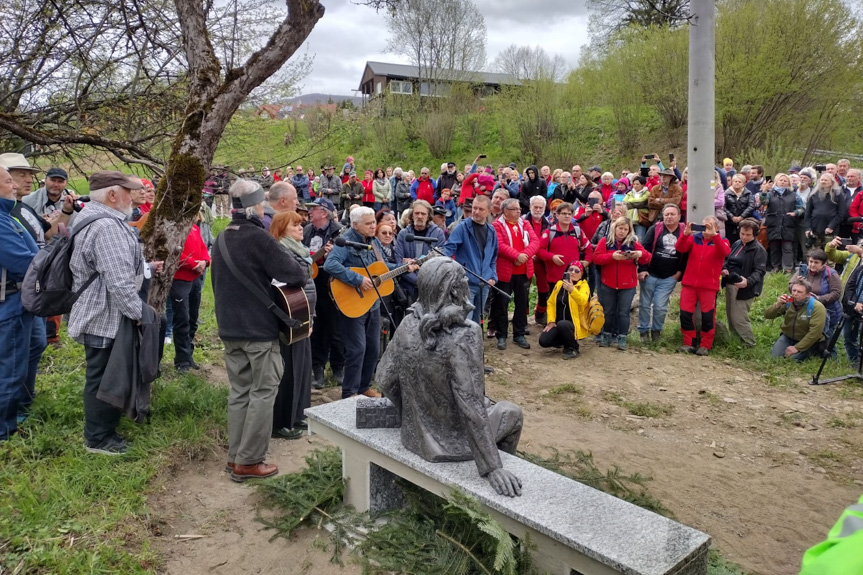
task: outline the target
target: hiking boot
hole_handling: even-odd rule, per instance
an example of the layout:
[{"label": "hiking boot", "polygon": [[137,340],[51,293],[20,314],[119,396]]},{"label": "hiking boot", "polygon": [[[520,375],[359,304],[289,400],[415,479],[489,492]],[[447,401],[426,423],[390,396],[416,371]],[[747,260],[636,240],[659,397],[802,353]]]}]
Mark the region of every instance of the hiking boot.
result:
[{"label": "hiking boot", "polygon": [[343,382],[344,376],[344,369],[343,367],[341,368],[333,369],[332,371],[333,377],[340,386]]},{"label": "hiking boot", "polygon": [[313,376],[312,387],[315,389],[324,389],[324,371],[322,367],[317,368],[313,368]]},{"label": "hiking boot", "polygon": [[305,430],[309,429],[308,428],[308,423],[304,420],[298,420],[300,421],[295,422],[294,429]]},{"label": "hiking boot", "polygon": [[382,394],[378,391],[372,388],[368,388],[368,389],[359,394],[370,398],[381,398]]},{"label": "hiking boot", "polygon": [[699,356],[708,356],[709,354],[709,350],[701,345],[695,352],[695,354]]},{"label": "hiking boot", "polygon": [[277,466],[261,462],[253,465],[245,465],[235,464],[231,475],[231,479],[236,482],[242,482],[249,479],[260,479],[270,477],[277,475],[279,471]]},{"label": "hiking boot", "polygon": [[497,348],[500,350],[505,350],[507,346],[507,339],[504,337],[498,337],[497,340]]},{"label": "hiking boot", "polygon": [[513,338],[513,342],[519,347],[523,349],[530,349],[530,344],[526,340],[524,335],[520,335]]},{"label": "hiking boot", "polygon": [[618,350],[622,351],[626,351],[627,347],[627,336],[625,335],[619,335],[618,338],[617,342],[617,346]]},{"label": "hiking boot", "polygon": [[85,444],[85,449],[90,453],[114,456],[122,455],[126,453],[128,449],[128,445],[127,441],[115,433],[114,435],[108,437],[101,442],[95,445]]},{"label": "hiking boot", "polygon": [[235,464],[232,462],[227,462],[224,471],[226,473],[232,473],[234,470]]},{"label": "hiking boot", "polygon": [[680,347],[676,350],[680,353],[694,353],[694,350],[692,346],[684,345]]},{"label": "hiking boot", "polygon": [[272,432],[271,437],[273,438],[291,440],[298,439],[302,437],[303,431],[299,429],[291,429],[284,427],[283,428],[275,429]]},{"label": "hiking boot", "polygon": [[651,340],[654,342],[658,342],[660,339],[661,335],[661,331],[651,331],[650,334]]},{"label": "hiking boot", "polygon": [[535,312],[534,320],[537,325],[546,326],[547,324],[547,312]]},{"label": "hiking boot", "polygon": [[609,347],[611,339],[611,335],[607,333],[603,332],[600,337],[599,341],[598,342],[599,347]]},{"label": "hiking boot", "polygon": [[563,354],[563,358],[564,360],[568,360],[577,358],[580,354],[578,350],[570,349],[564,349]]},{"label": "hiking boot", "polygon": [[651,340],[650,333],[646,332],[642,332],[641,334],[640,332],[640,340],[642,344],[649,344]]}]

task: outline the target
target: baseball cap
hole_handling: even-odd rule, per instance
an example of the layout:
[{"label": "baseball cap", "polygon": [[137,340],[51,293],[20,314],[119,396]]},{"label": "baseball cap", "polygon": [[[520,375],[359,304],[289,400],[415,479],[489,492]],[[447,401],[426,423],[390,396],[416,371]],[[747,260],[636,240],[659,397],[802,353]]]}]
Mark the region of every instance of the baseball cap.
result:
[{"label": "baseball cap", "polygon": [[433,213],[434,215],[438,215],[449,216],[450,215],[448,210],[447,210],[442,206],[434,206],[433,209]]},{"label": "baseball cap", "polygon": [[515,162],[511,162],[509,165],[510,170],[511,169],[515,169],[517,168],[517,164]]},{"label": "baseball cap", "polygon": [[306,204],[308,208],[317,207],[322,207],[326,209],[331,212],[335,212],[336,209],[332,201],[327,198],[323,197],[319,197],[311,203]]},{"label": "baseball cap", "polygon": [[66,171],[60,168],[55,167],[49,169],[46,175],[47,179],[52,177],[57,178],[61,178],[68,181],[68,175]]},{"label": "baseball cap", "polygon": [[118,171],[100,171],[92,174],[89,180],[89,186],[91,190],[97,190],[107,188],[118,185],[131,190],[141,189],[144,186],[140,179],[126,175]]}]

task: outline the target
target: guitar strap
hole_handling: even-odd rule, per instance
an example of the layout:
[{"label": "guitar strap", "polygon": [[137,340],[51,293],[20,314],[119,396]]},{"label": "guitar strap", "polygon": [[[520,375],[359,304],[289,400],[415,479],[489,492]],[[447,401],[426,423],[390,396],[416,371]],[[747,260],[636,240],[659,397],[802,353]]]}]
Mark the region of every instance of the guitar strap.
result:
[{"label": "guitar strap", "polygon": [[371,243],[373,250],[374,251],[378,261],[385,263],[386,263],[382,256],[382,254],[379,249],[373,238]]},{"label": "guitar strap", "polygon": [[259,287],[255,285],[239,272],[233,261],[226,244],[225,235],[228,229],[219,234],[217,241],[220,253],[223,257],[226,264],[232,275],[250,292],[272,313],[283,323],[288,327],[292,329],[300,328],[303,324],[298,320],[290,318],[284,311],[278,308],[273,299],[263,292]]}]

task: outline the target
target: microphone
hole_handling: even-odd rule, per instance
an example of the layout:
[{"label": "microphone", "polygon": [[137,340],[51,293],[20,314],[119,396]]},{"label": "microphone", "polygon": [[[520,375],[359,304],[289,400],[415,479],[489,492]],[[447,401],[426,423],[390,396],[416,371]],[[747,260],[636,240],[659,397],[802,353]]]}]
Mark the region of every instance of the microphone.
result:
[{"label": "microphone", "polygon": [[334,239],[334,245],[341,247],[351,247],[357,249],[370,251],[373,247],[369,244],[366,244],[357,242],[349,241],[340,236]]},{"label": "microphone", "polygon": [[412,242],[416,241],[431,244],[435,244],[439,241],[433,237],[416,236],[412,234],[406,234],[405,239],[408,242]]},{"label": "microphone", "polygon": [[851,217],[846,219],[850,223],[863,223],[863,217]]}]

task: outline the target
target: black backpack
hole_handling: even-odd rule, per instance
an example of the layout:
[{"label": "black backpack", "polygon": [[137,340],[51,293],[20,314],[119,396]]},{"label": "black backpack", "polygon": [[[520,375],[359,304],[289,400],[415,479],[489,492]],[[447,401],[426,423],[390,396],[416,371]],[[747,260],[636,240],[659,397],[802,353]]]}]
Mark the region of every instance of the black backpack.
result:
[{"label": "black backpack", "polygon": [[76,225],[72,233],[58,234],[34,257],[28,268],[21,286],[21,301],[24,308],[36,316],[47,317],[69,313],[77,299],[91,284],[97,278],[98,272],[91,275],[78,291],[73,291],[73,276],[70,266],[75,235],[97,219],[114,217],[108,214],[100,214],[80,226]]}]

